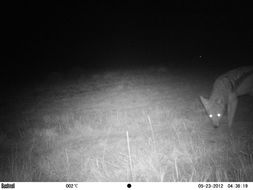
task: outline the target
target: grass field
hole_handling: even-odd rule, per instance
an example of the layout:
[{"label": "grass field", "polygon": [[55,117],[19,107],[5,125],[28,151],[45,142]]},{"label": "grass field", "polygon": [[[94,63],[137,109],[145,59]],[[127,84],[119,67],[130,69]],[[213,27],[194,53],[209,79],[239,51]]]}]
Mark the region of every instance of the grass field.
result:
[{"label": "grass field", "polygon": [[233,128],[229,129],[226,125],[225,118],[221,128],[216,129],[212,127],[199,100],[199,95],[209,96],[213,82],[220,72],[211,72],[207,69],[203,71],[190,69],[167,68],[163,66],[133,69],[112,69],[96,72],[87,72],[82,68],[76,68],[67,73],[52,73],[36,84],[11,90],[1,99],[0,118],[1,123],[0,134],[0,181],[80,181],[118,182],[135,181],[139,182],[204,181],[253,181],[253,114],[252,98],[247,96],[240,98]]}]

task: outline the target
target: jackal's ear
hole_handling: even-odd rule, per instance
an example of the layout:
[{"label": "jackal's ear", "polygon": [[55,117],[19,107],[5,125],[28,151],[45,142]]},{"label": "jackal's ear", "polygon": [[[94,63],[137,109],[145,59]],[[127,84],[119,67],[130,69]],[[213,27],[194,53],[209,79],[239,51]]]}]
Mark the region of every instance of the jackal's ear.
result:
[{"label": "jackal's ear", "polygon": [[209,102],[208,99],[204,98],[205,97],[200,96],[200,99],[206,110],[208,110],[209,106]]}]

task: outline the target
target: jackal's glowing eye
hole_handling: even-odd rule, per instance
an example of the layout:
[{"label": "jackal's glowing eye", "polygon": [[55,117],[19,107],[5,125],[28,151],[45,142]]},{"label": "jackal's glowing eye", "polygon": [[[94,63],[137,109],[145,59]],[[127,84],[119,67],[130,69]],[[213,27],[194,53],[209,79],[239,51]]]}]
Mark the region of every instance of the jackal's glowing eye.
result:
[{"label": "jackal's glowing eye", "polygon": [[221,114],[219,113],[216,115],[219,117],[221,117]]},{"label": "jackal's glowing eye", "polygon": [[209,114],[209,117],[212,118],[214,116],[211,114]]}]

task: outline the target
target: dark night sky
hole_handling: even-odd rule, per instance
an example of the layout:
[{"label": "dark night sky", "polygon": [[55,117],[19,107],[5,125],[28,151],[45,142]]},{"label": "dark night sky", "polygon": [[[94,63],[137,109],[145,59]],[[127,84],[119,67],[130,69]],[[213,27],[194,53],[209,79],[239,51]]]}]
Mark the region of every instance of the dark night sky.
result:
[{"label": "dark night sky", "polygon": [[178,1],[169,4],[147,3],[121,3],[115,5],[95,2],[87,3],[66,3],[62,2],[54,3],[37,2],[33,4],[29,3],[24,4],[6,5],[6,13],[4,21],[4,44],[8,60],[1,72],[9,73],[20,72],[32,73],[47,70],[65,70],[75,65],[88,66],[99,66],[115,62],[121,64],[135,60],[149,60],[160,61],[181,60],[185,63],[195,55],[206,55],[215,64],[215,60],[252,61],[251,54],[253,48],[252,27],[252,21],[247,10],[236,4],[228,5],[219,1],[200,1],[194,4]]}]

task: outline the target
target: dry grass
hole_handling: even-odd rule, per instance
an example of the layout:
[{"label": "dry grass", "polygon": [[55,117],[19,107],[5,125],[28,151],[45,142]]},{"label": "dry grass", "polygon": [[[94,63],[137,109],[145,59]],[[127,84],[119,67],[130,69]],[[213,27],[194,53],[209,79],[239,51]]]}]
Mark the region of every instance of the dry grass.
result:
[{"label": "dry grass", "polygon": [[232,131],[225,127],[216,130],[210,127],[197,98],[203,84],[196,85],[195,77],[186,78],[182,75],[169,75],[168,69],[156,70],[152,69],[152,76],[147,72],[138,71],[125,73],[118,71],[107,73],[102,73],[82,78],[78,77],[78,83],[64,81],[64,79],[56,85],[40,86],[36,103],[29,99],[25,107],[19,115],[14,117],[14,112],[10,112],[9,116],[5,118],[5,128],[0,133],[0,181],[108,181],[112,182],[121,181],[165,182],[172,181],[253,181],[253,146],[252,131],[246,129],[252,122],[243,122],[236,127],[241,127],[240,131],[235,127]]}]

